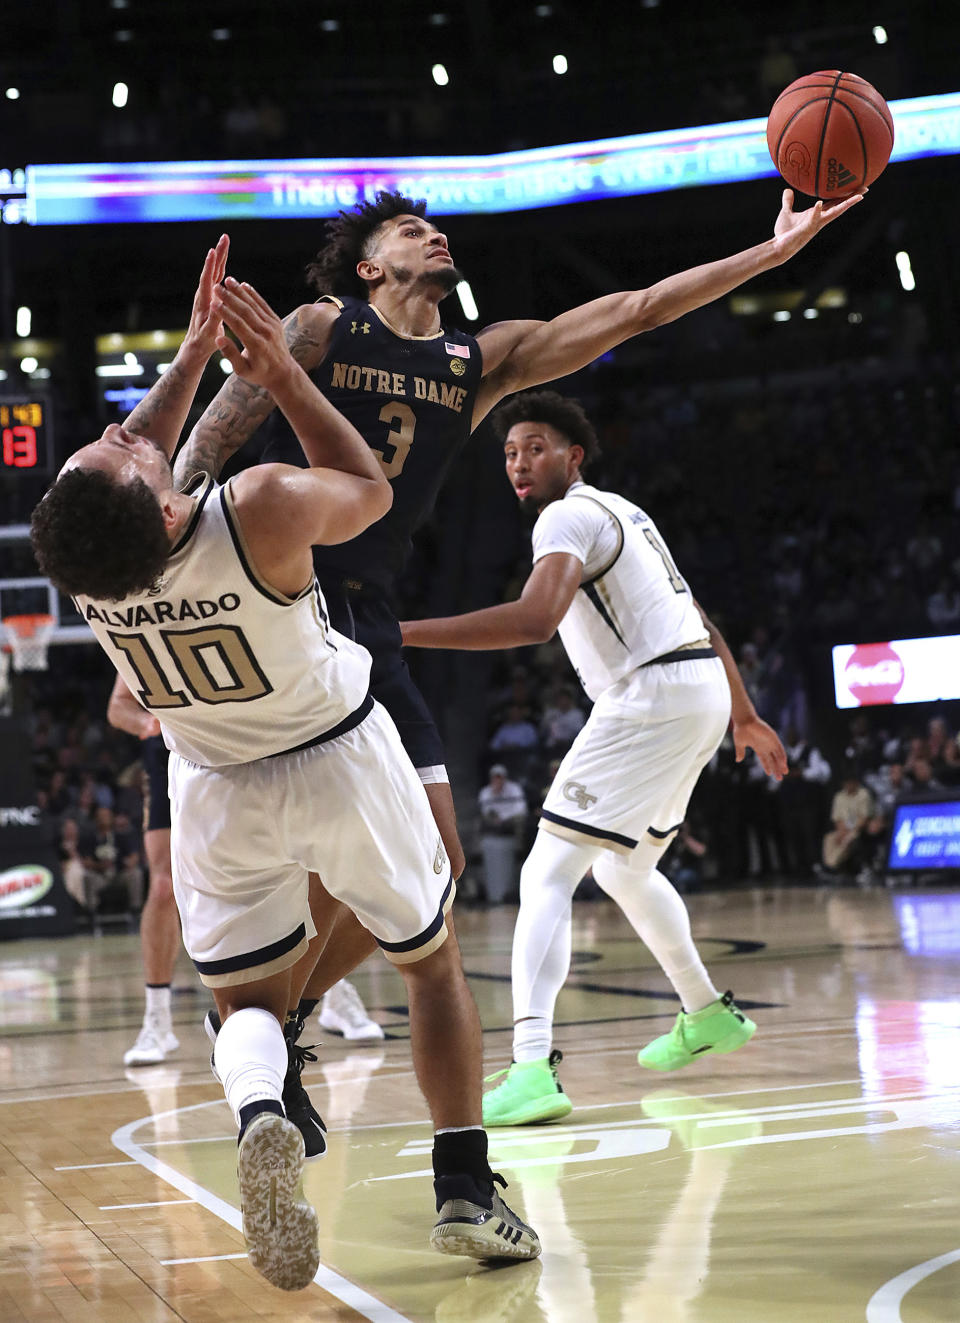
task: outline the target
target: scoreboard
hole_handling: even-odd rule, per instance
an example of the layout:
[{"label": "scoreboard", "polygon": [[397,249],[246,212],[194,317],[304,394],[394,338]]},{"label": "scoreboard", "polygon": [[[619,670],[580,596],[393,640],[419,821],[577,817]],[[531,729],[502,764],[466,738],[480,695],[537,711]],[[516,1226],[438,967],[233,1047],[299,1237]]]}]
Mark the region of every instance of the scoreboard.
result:
[{"label": "scoreboard", "polygon": [[0,472],[10,474],[18,470],[42,474],[49,474],[52,455],[52,441],[49,403],[40,396],[0,396]]}]

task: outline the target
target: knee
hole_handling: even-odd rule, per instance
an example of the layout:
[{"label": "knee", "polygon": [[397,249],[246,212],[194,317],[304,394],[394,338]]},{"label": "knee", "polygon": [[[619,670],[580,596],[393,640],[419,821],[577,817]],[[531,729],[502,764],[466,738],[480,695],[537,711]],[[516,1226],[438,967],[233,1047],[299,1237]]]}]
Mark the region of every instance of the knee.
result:
[{"label": "knee", "polygon": [[149,876],[149,883],[148,900],[157,907],[171,910],[175,908],[175,903],[171,870],[161,869],[151,870]]},{"label": "knee", "polygon": [[635,895],[639,894],[650,881],[655,872],[654,863],[638,863],[630,868],[628,861],[618,862],[610,855],[605,855],[594,863],[593,873],[595,881],[606,894],[616,901],[622,896],[627,888]]},{"label": "knee", "polygon": [[448,935],[442,945],[420,960],[398,966],[398,970],[408,985],[412,983],[421,986],[433,983],[444,984],[453,979],[462,978],[462,965],[459,947],[454,933],[448,929]]}]

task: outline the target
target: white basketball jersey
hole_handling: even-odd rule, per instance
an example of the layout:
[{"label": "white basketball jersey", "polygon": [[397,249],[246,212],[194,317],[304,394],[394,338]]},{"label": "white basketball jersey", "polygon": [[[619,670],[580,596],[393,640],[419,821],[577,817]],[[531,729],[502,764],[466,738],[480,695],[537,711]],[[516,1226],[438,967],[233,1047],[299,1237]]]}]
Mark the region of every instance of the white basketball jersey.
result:
[{"label": "white basketball jersey", "polygon": [[213,767],[249,762],[312,742],[350,717],[367,696],[371,658],[366,650],[329,627],[324,600],[315,579],[295,598],[289,598],[261,580],[247,550],[228,484],[219,487],[207,476],[187,490],[197,504],[155,587],[117,603],[78,597],[76,605],[136,698],[159,719],[167,746],[193,763]]},{"label": "white basketball jersey", "polygon": [[575,555],[585,565],[582,583],[559,626],[559,635],[588,695],[594,700],[607,688],[648,661],[706,637],[706,630],[688,587],[676,567],[653,521],[640,508],[618,495],[579,482],[541,512],[533,531],[534,562],[556,551]]}]

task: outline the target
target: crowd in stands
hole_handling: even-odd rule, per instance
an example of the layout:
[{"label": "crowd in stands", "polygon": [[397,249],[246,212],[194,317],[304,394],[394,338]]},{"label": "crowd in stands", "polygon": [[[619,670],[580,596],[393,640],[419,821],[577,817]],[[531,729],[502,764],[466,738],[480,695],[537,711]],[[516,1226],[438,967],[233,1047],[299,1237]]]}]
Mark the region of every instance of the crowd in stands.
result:
[{"label": "crowd in stands", "polygon": [[[924,793],[960,782],[957,705],[861,710],[851,722],[834,707],[829,645],[960,632],[960,470],[953,443],[960,417],[960,392],[950,358],[930,357],[922,368],[902,358],[760,379],[732,378],[683,386],[661,382],[646,391],[613,377],[607,364],[573,385],[597,423],[604,452],[589,480],[633,498],[654,517],[681,571],[730,642],[757,710],[784,739],[792,772],[778,786],[749,757],[738,765],[729,738],[701,779],[684,831],[667,856],[666,868],[683,886],[728,885],[765,878],[880,878],[891,807],[898,793]],[[92,649],[53,649],[51,672],[34,679],[33,739],[38,785],[79,903],[88,908],[111,885],[141,895],[139,747],[104,723],[110,678]],[[484,854],[503,858],[510,840],[510,877],[488,887],[489,899],[515,899],[519,864],[533,838],[538,810],[557,765],[585,720],[589,705],[557,641],[494,658],[486,708],[478,704],[480,758],[458,791],[472,873],[482,882]],[[527,549],[510,571],[509,596],[530,570]],[[505,787],[512,804],[509,815],[494,808]],[[457,512],[441,505],[437,519],[456,519]],[[476,829],[462,807],[477,804]]]},{"label": "crowd in stands", "polygon": [[[91,677],[86,683],[54,683],[59,667],[35,684],[35,701],[29,721],[38,798],[52,844],[59,857],[65,884],[80,918],[124,916],[141,907],[146,892],[142,834],[143,800],[142,770],[137,740],[107,726],[104,705],[97,700],[106,686]],[[81,653],[83,649],[71,648],[69,653]]]}]

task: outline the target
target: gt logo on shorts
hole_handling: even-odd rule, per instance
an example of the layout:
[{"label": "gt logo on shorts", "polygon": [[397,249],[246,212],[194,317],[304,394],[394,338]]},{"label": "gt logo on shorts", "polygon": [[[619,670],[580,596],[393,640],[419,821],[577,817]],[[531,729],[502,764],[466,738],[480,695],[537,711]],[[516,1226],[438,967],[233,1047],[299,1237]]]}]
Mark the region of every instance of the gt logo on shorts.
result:
[{"label": "gt logo on shorts", "polygon": [[583,784],[575,781],[567,781],[562,788],[562,793],[565,799],[576,804],[582,811],[586,811],[591,805],[597,803],[597,796],[589,793]]},{"label": "gt logo on shorts", "polygon": [[433,869],[436,874],[440,875],[443,871],[446,860],[442,839],[438,841],[437,848],[433,863]]}]

